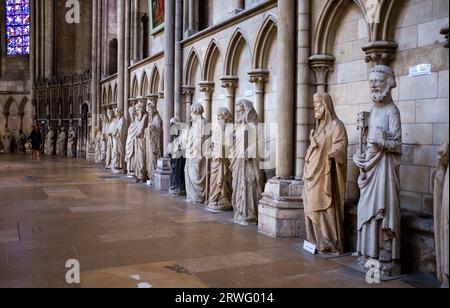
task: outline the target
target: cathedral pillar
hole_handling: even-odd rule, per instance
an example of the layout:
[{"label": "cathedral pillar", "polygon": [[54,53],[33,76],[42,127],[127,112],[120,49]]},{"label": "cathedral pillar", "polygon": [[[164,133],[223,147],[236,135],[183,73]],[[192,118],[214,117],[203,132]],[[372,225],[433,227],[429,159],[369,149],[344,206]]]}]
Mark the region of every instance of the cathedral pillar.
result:
[{"label": "cathedral pillar", "polygon": [[139,53],[139,45],[140,37],[139,39],[140,34],[139,27],[140,22],[139,15],[139,0],[133,0],[133,14],[132,12],[133,18],[133,27],[132,25],[133,31],[133,61],[134,63],[138,62],[140,58]]},{"label": "cathedral pillar", "polygon": [[118,63],[117,61],[118,66],[117,81],[118,86],[117,91],[117,108],[123,112],[125,108],[124,99],[125,77],[125,6],[126,8],[125,0],[118,0],[118,10],[117,14],[118,18]]},{"label": "cathedral pillar", "polygon": [[54,0],[45,0],[45,19],[42,20],[45,22],[45,37],[44,35],[45,41],[45,78],[52,80],[54,76],[54,44],[55,34],[54,36],[55,30],[55,18],[54,11],[55,9],[54,4],[55,6]]},{"label": "cathedral pillar", "polygon": [[227,91],[226,99],[227,107],[233,116],[234,116],[235,105],[235,101],[236,89],[238,85],[239,81],[239,77],[233,76],[226,76],[221,79],[222,83],[222,87],[226,89]]},{"label": "cathedral pillar", "polygon": [[237,14],[243,11],[245,6],[245,1],[243,0],[233,0],[232,3],[233,3],[233,7],[230,13],[233,14]]},{"label": "cathedral pillar", "polygon": [[[193,96],[195,92],[195,87],[193,86],[183,86],[182,93],[185,99],[186,109],[186,125],[188,125],[189,126],[191,122],[191,111]],[[181,122],[183,122],[183,119],[177,119]]]},{"label": "cathedral pillar", "polygon": [[204,109],[204,116],[206,119],[208,124],[212,122],[212,97],[214,90],[214,86],[215,86],[214,82],[205,81],[207,82],[203,82],[199,83],[200,90],[204,95],[204,101],[203,105]]},{"label": "cathedral pillar", "polygon": [[256,90],[255,92],[256,96],[256,102],[255,106],[259,117],[259,120],[262,124],[264,121],[264,106],[265,90],[265,86],[268,81],[269,74],[269,70],[255,70],[248,73],[250,82],[255,84]]},{"label": "cathedral pillar", "polygon": [[196,33],[197,32],[196,19],[196,0],[188,0],[188,25],[187,34],[186,34],[188,37]]},{"label": "cathedral pillar", "polygon": [[175,97],[174,101],[175,105],[175,117],[180,120],[181,116],[181,107],[182,81],[183,59],[181,41],[183,38],[183,0],[175,0],[175,9],[176,13],[175,27],[175,85]]},{"label": "cathedral pillar", "polygon": [[[298,237],[304,234],[304,213],[301,198],[303,187],[302,182],[294,180],[294,166],[295,112],[296,106],[295,102],[296,72],[297,61],[295,52],[297,48],[296,44],[297,40],[297,17],[300,27],[305,23],[305,18],[309,18],[309,0],[299,0],[299,1],[279,1],[278,6],[278,37],[283,39],[278,40],[279,63],[277,104],[277,121],[278,125],[276,169],[276,177],[268,181],[262,198],[259,204],[259,231],[273,237],[289,238]],[[298,17],[296,5],[297,2],[299,11]],[[298,41],[299,45],[304,43]]]},{"label": "cathedral pillar", "polygon": [[163,127],[164,139],[163,143],[164,157],[158,160],[157,169],[155,175],[155,189],[161,191],[168,191],[170,184],[170,160],[168,150],[168,145],[171,141],[170,121],[174,116],[175,94],[174,88],[175,78],[175,1],[165,1],[165,8],[164,53],[164,104]]},{"label": "cathedral pillar", "polygon": [[98,85],[99,79],[98,81],[97,61],[98,57],[97,56],[98,46],[97,48],[98,38],[97,26],[98,22],[98,0],[92,0],[92,61],[91,72],[92,76],[91,87],[91,105],[92,119],[91,136],[91,140],[95,140],[96,128],[98,125],[97,121],[98,101]]},{"label": "cathedral pillar", "polygon": [[126,1],[125,12],[125,45],[124,58],[125,65],[124,70],[125,68],[124,85],[124,117],[128,123],[128,102],[130,90],[130,76],[128,68],[130,65],[130,52],[131,40],[130,42],[131,36],[131,1]]}]

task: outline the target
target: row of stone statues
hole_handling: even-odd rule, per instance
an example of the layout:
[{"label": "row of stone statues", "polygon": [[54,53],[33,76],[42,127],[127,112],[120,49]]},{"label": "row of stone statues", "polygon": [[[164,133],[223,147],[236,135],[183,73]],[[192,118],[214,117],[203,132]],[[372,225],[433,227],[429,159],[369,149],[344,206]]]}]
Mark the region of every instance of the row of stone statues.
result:
[{"label": "row of stone statues", "polygon": [[58,133],[53,127],[50,127],[45,138],[44,147],[44,154],[48,156],[52,156],[54,152],[58,156],[67,156],[68,158],[72,158],[76,157],[77,139],[77,135],[76,131],[73,127],[69,127],[68,131],[63,127],[60,128]]},{"label": "row of stone statues", "polygon": [[[260,167],[258,156],[258,138],[258,115],[251,102],[244,100],[236,104],[234,117],[227,108],[219,108],[215,125],[209,134],[202,104],[194,104],[191,108],[192,122],[188,128],[176,118],[171,120],[171,134],[173,138],[167,149],[170,156],[170,194],[179,196],[186,194],[188,203],[205,205],[211,211],[234,211],[234,222],[244,225],[258,224],[258,204],[261,198]],[[360,132],[360,146],[352,161],[361,170],[358,182],[361,194],[358,206],[358,220],[357,229],[358,239],[356,256],[358,264],[367,269],[374,266],[374,260],[382,276],[393,276],[401,274],[400,257],[401,216],[400,209],[400,181],[399,170],[402,153],[402,130],[400,112],[393,101],[391,92],[397,86],[394,72],[389,66],[377,65],[370,72],[370,89],[373,106],[371,112],[358,114],[358,128]],[[314,96],[314,111],[317,125],[310,135],[310,145],[305,159],[303,199],[304,203],[307,240],[316,246],[320,253],[338,255],[344,253],[344,205],[347,177],[348,148],[349,144],[345,126],[337,117],[331,96],[326,93],[319,93]],[[121,112],[109,110],[102,130],[97,129],[96,150],[96,161],[104,163],[107,168],[115,169],[136,177],[137,181],[153,181],[158,160],[163,156],[161,143],[163,131],[162,121],[155,104],[146,100],[142,100],[128,109],[131,120],[128,130],[126,143],[122,144],[124,137],[124,120]],[[448,143],[443,150],[436,178],[437,217],[439,221],[436,232],[441,249],[437,251],[440,278],[448,283]]]}]

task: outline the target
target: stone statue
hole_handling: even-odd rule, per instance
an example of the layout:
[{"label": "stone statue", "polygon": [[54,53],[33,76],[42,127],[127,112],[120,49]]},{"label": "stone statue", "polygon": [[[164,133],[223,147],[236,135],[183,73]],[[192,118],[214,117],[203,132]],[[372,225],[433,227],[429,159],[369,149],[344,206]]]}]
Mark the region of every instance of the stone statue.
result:
[{"label": "stone statue", "polygon": [[101,143],[102,141],[102,133],[100,128],[98,127],[97,126],[95,130],[94,149],[95,155],[94,162],[97,164],[99,164],[103,162],[102,157]]},{"label": "stone statue", "polygon": [[224,211],[232,211],[233,209],[231,204],[232,192],[232,176],[230,168],[230,161],[226,151],[226,136],[228,128],[234,128],[228,124],[233,123],[233,116],[227,108],[220,108],[218,111],[218,122],[213,129],[211,141],[211,166],[210,187],[209,198],[207,206],[209,210],[221,212]]},{"label": "stone statue", "polygon": [[64,127],[62,127],[58,136],[57,153],[57,155],[62,156],[66,156],[67,148],[67,135]]},{"label": "stone statue", "polygon": [[54,129],[51,127],[50,127],[45,140],[44,150],[44,154],[48,156],[49,156],[53,155],[55,134]]},{"label": "stone statue", "polygon": [[162,141],[161,140],[163,132],[163,124],[161,116],[158,112],[156,104],[150,101],[147,102],[148,126],[146,132],[146,151],[147,167],[148,179],[153,183],[155,173],[157,165],[158,160],[163,156],[162,151],[161,145]]},{"label": "stone statue", "polygon": [[5,135],[4,135],[3,139],[4,153],[8,154],[11,153],[12,149],[12,137],[11,133],[9,129],[6,129]]},{"label": "stone statue", "polygon": [[371,98],[374,104],[369,116],[367,129],[363,152],[358,151],[353,160],[360,170],[359,185],[361,192],[358,208],[358,264],[367,268],[373,260],[380,262],[381,276],[396,276],[401,274],[400,255],[400,244],[401,218],[399,197],[400,189],[400,181],[399,170],[402,153],[402,131],[400,113],[391,96],[391,91],[397,86],[394,72],[389,66],[377,65],[371,70],[370,79]]},{"label": "stone statue", "polygon": [[178,196],[185,195],[185,169],[186,161],[185,156],[186,152],[185,131],[181,129],[180,124],[177,118],[173,118],[170,123],[171,127],[171,133],[177,133],[173,136],[173,140],[168,146],[168,151],[170,158],[170,183],[169,194],[173,196]]},{"label": "stone statue", "polygon": [[344,219],[344,204],[346,184],[348,138],[344,124],[337,118],[331,96],[326,93],[314,95],[314,106],[316,122],[316,129],[311,132],[310,138],[311,144],[306,155],[305,162],[303,195],[307,235],[307,240],[316,246],[320,253],[338,255],[343,254],[344,246],[343,247],[344,237],[343,227]]},{"label": "stone statue", "polygon": [[67,156],[68,158],[72,158],[76,157],[76,144],[77,138],[76,133],[73,127],[70,127],[68,133],[67,152]]},{"label": "stone statue", "polygon": [[126,151],[125,160],[126,164],[127,172],[130,175],[134,175],[135,169],[135,145],[137,130],[137,124],[138,124],[136,116],[136,108],[134,105],[129,108],[129,114],[131,121],[128,130],[126,145]]},{"label": "stone statue", "polygon": [[103,133],[105,137],[106,143],[106,152],[105,165],[106,169],[111,169],[113,165],[113,142],[114,120],[114,113],[112,109],[108,109],[106,113],[106,116],[105,121],[103,127]]},{"label": "stone statue", "polygon": [[113,149],[113,167],[116,172],[124,172],[125,162],[125,148],[124,144],[125,132],[126,127],[125,126],[125,120],[122,111],[117,108],[115,110],[115,119],[112,125]]},{"label": "stone statue", "polygon": [[145,103],[143,101],[139,101],[136,108],[136,118],[137,124],[136,128],[135,151],[136,158],[135,159],[135,175],[137,179],[137,182],[144,182],[148,179],[146,167],[147,167],[146,158],[146,145],[145,130],[148,125],[148,116],[145,109],[146,109]]},{"label": "stone statue", "polygon": [[206,200],[207,176],[206,163],[206,159],[203,154],[202,147],[204,139],[203,133],[206,123],[206,119],[202,116],[204,112],[204,107],[200,104],[194,104],[191,108],[191,115],[192,123],[188,133],[186,151],[186,163],[185,172],[186,186],[187,202],[193,204],[204,204]]},{"label": "stone statue", "polygon": [[257,113],[251,101],[244,100],[237,103],[235,113],[235,122],[236,122],[234,142],[234,151],[232,157],[231,168],[233,176],[233,190],[232,203],[235,212],[234,219],[236,223],[243,225],[255,225],[258,221],[258,204],[261,197],[261,189],[259,179],[260,174],[257,144],[257,125],[259,121]]},{"label": "stone statue", "polygon": [[437,268],[437,276],[442,285],[443,288],[449,288],[449,139],[448,134],[440,152],[439,153],[439,157],[434,186],[434,208],[435,230],[436,246]]}]

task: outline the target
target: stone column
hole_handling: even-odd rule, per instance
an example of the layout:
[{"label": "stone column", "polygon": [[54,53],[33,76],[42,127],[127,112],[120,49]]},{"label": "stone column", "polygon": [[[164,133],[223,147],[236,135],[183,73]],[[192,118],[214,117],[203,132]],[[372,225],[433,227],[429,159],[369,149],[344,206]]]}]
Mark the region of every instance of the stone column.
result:
[{"label": "stone column", "polygon": [[259,117],[260,123],[264,123],[264,114],[265,92],[265,86],[268,81],[268,77],[270,72],[267,70],[263,70],[257,69],[259,70],[255,70],[248,73],[250,82],[255,84],[255,88],[256,100],[255,107]]},{"label": "stone column", "polygon": [[196,14],[195,10],[196,6],[195,0],[188,0],[188,27],[186,35],[189,37],[197,32],[196,21]]},{"label": "stone column", "polygon": [[171,141],[170,126],[170,121],[174,116],[174,103],[175,95],[174,90],[175,68],[175,1],[166,1],[165,12],[164,48],[164,113],[163,117],[164,139],[163,145],[164,157],[158,161],[157,169],[155,175],[155,189],[161,191],[168,191],[170,184],[170,160],[168,150],[168,145]]},{"label": "stone column", "polygon": [[334,68],[335,57],[330,55],[314,55],[309,58],[310,62],[310,68],[314,71],[316,79],[316,83],[315,84],[317,93],[323,93],[327,91],[327,85],[328,73],[333,72]]},{"label": "stone column", "polygon": [[232,0],[232,5],[233,5],[232,9],[230,13],[233,14],[237,14],[243,11],[245,7],[245,1],[243,0]]},{"label": "stone column", "polygon": [[117,107],[120,111],[124,112],[125,106],[124,102],[125,78],[125,10],[126,6],[125,4],[125,0],[118,0],[118,9],[117,13],[118,19],[118,60],[117,87],[118,85],[117,92]]},{"label": "stone column", "polygon": [[102,93],[101,88],[100,81],[102,74],[102,43],[101,45],[103,35],[102,30],[102,15],[103,5],[102,0],[97,0],[97,41],[98,39],[97,46],[97,61],[96,59],[97,67],[96,66],[98,82],[96,86],[97,88],[97,123],[99,127],[102,123],[101,122],[101,107]]},{"label": "stone column", "polygon": [[[194,92],[195,94],[195,87],[193,86],[183,86],[182,93],[185,99],[186,111],[186,120],[185,124],[189,126],[191,122],[191,108],[193,101],[192,103]],[[179,119],[180,122],[183,122],[183,119]]]},{"label": "stone column", "polygon": [[294,138],[295,126],[294,122],[295,106],[295,68],[297,64],[295,53],[296,48],[295,44],[297,31],[296,26],[297,14],[296,5],[298,1],[300,9],[310,0],[299,0],[297,1],[278,1],[278,37],[283,39],[278,40],[279,61],[277,107],[278,134],[276,168],[277,177],[270,179],[266,185],[264,194],[259,206],[259,231],[273,237],[293,238],[306,235],[304,224],[304,213],[301,198],[303,187],[302,182],[293,180],[294,166]]},{"label": "stone column", "polygon": [[233,116],[234,116],[235,104],[235,97],[236,89],[238,85],[239,81],[239,77],[231,76],[226,76],[221,79],[222,83],[222,87],[226,89],[227,91],[226,99],[226,103],[227,107]]},{"label": "stone column", "polygon": [[204,116],[207,120],[208,123],[211,123],[212,119],[212,97],[214,90],[215,83],[213,82],[205,81],[199,83],[200,90],[204,95],[204,101],[203,105],[204,109]]},{"label": "stone column", "polygon": [[395,58],[396,52],[398,48],[398,44],[396,42],[388,41],[374,41],[369,43],[362,47],[363,50],[366,54],[365,61],[373,66],[378,65],[389,65]]},{"label": "stone column", "polygon": [[34,90],[33,90],[36,78],[36,72],[35,63],[36,51],[35,47],[36,47],[35,41],[36,43],[36,36],[35,38],[36,33],[35,28],[36,19],[35,1],[31,1],[30,4],[30,17],[31,21],[30,26],[30,53],[29,57],[30,83],[31,87],[30,91],[31,97],[30,96],[32,103],[34,100]]},{"label": "stone column", "polygon": [[297,117],[296,122],[296,142],[297,140],[296,153],[295,176],[297,180],[302,181],[303,179],[306,155],[309,144],[309,139],[311,126],[315,123],[313,116],[313,110],[312,95],[310,95],[310,69],[309,65],[310,43],[310,1],[300,1],[298,9],[298,29],[297,34],[298,38],[297,55],[297,100],[296,113]]},{"label": "stone column", "polygon": [[128,102],[130,90],[130,74],[128,68],[130,66],[130,62],[131,30],[131,1],[126,1],[125,12],[125,44],[124,60],[125,64],[124,89],[124,117],[126,120],[128,126]]},{"label": "stone column", "polygon": [[183,0],[175,0],[175,9],[176,13],[175,20],[175,85],[175,97],[174,101],[175,105],[175,115],[179,120],[181,117],[181,103],[182,81],[183,59],[181,41],[183,38]]},{"label": "stone column", "polygon": [[133,61],[134,63],[138,62],[140,58],[139,53],[139,38],[140,34],[139,27],[140,23],[139,12],[139,0],[133,0]]},{"label": "stone column", "polygon": [[98,34],[97,30],[98,20],[97,21],[98,15],[98,0],[92,0],[92,64],[91,69],[92,73],[91,90],[92,117],[91,139],[95,139],[95,130],[98,125],[97,121],[98,99],[98,95],[97,90],[98,92],[97,58],[98,60],[97,53],[98,49],[97,45],[98,41]]},{"label": "stone column", "polygon": [[54,0],[45,0],[45,17],[44,21],[46,26],[45,29],[46,29],[44,39],[45,37],[45,77],[50,80],[54,78],[54,49],[55,29]]}]

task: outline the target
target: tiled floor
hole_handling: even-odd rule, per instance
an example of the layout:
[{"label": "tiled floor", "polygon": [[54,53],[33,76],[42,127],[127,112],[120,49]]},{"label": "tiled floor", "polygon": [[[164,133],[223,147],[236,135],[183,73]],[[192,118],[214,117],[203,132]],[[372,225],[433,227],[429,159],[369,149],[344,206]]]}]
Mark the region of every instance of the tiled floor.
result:
[{"label": "tiled floor", "polygon": [[[77,259],[81,266],[81,284],[74,287],[127,287],[136,288],[140,282],[155,287],[317,287],[371,287],[365,281],[364,275],[345,266],[345,262],[353,262],[352,258],[329,260],[309,255],[295,248],[299,241],[274,239],[259,234],[255,228],[245,228],[232,223],[232,213],[213,214],[199,207],[188,205],[181,199],[175,199],[151,190],[124,177],[117,177],[83,160],[73,160],[52,158],[37,162],[25,156],[0,155],[0,287],[70,287],[65,280],[67,270],[65,266],[67,259]],[[406,281],[415,281],[410,278],[385,282],[375,287],[412,287]]]}]

